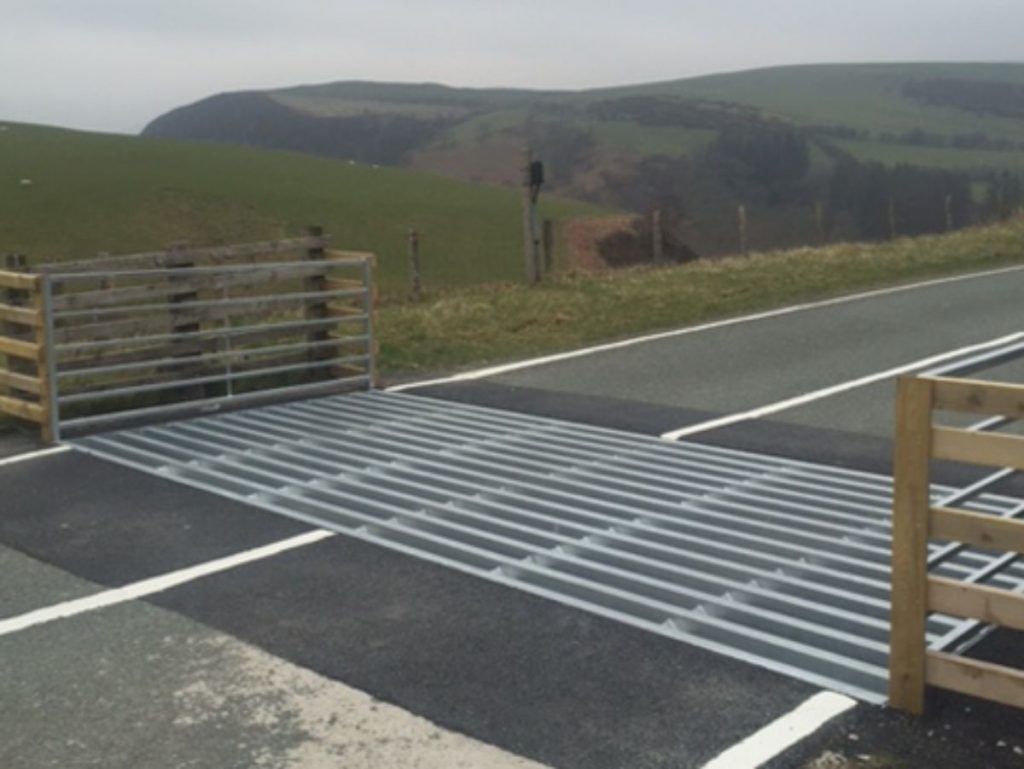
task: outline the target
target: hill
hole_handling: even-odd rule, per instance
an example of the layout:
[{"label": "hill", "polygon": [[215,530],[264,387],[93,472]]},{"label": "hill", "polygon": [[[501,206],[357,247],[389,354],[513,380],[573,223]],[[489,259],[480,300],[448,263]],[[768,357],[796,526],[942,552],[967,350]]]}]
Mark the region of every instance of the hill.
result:
[{"label": "hill", "polygon": [[[1024,64],[867,64],[782,67],[626,87],[571,92],[451,88],[435,84],[387,84],[344,82],[214,96],[158,117],[143,131],[147,135],[275,147],[367,162],[419,168],[466,180],[515,185],[524,141],[546,162],[550,189],[567,196],[644,213],[656,207],[670,211],[677,235],[701,255],[724,254],[737,249],[737,206],[746,206],[749,235],[758,247],[782,247],[840,239],[873,239],[977,224],[1015,209],[1020,203],[1020,175],[1024,170]],[[773,160],[785,145],[786,168]]]},{"label": "hill", "polygon": [[[342,130],[338,146],[309,146],[311,152],[364,153],[380,162],[424,162],[415,155],[480,144],[500,133],[526,134],[547,121],[591,132],[595,143],[603,148],[645,155],[660,153],[682,154],[711,137],[714,131],[742,119],[779,119],[840,140],[887,145],[925,145],[952,149],[948,155],[934,154],[931,165],[962,167],[957,151],[982,149],[1012,153],[1020,167],[1024,167],[1024,139],[1020,133],[1024,116],[1024,64],[935,64],[817,65],[779,67],[625,87],[574,92],[452,88],[439,85],[348,82],[214,96],[157,118],[142,132],[147,135],[274,144],[284,140],[274,132],[286,120],[329,121]],[[372,123],[396,133],[398,125],[408,129],[404,135],[371,147],[347,140],[359,125]],[[1007,158],[974,155],[976,166],[1002,168]],[[871,149],[854,145],[853,154],[869,157]]]},{"label": "hill", "polygon": [[[412,225],[420,231],[427,288],[522,278],[520,200],[514,191],[477,185],[421,172],[348,163],[301,154],[92,133],[0,122],[0,252],[22,252],[35,262],[82,258],[101,252],[128,252],[160,247],[180,239],[207,244],[253,240],[300,234],[308,224],[322,225],[338,247],[374,251],[380,255],[383,288],[401,292],[406,282],[406,230]],[[599,208],[547,197],[540,213],[558,220],[601,213]]]}]

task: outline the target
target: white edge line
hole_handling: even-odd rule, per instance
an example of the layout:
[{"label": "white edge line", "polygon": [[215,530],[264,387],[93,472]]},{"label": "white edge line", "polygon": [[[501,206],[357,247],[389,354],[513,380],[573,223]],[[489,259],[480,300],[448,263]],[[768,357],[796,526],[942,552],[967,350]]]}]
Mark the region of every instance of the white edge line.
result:
[{"label": "white edge line", "polygon": [[800,741],[812,734],[829,721],[857,705],[855,700],[837,693],[826,691],[814,695],[795,709],[777,719],[749,737],[725,751],[705,765],[702,769],[755,769],[763,765]]},{"label": "white edge line", "polygon": [[9,457],[0,459],[0,467],[45,457],[66,452],[72,448],[66,444],[59,445],[39,450],[16,455]]},{"label": "white edge line", "polygon": [[32,627],[98,610],[158,593],[207,576],[324,540],[336,535],[333,531],[319,529],[267,545],[134,583],[36,610],[0,621],[0,638]]},{"label": "white edge line", "polygon": [[685,437],[744,421],[756,419],[884,380],[976,352],[995,347],[999,347],[1024,338],[1024,331],[974,345],[964,347],[834,385],[743,412],[736,413],[664,433],[660,437],[667,441],[677,441]]},{"label": "white edge line", "polygon": [[879,289],[812,302],[800,303],[753,314],[724,319],[693,326],[650,334],[584,348],[469,371],[449,376],[395,385],[384,389],[390,393],[436,385],[476,380],[524,369],[614,350],[644,343],[702,332],[744,323],[767,319],[804,311],[945,284],[989,277],[1024,270],[1024,264],[987,271],[958,275]]}]

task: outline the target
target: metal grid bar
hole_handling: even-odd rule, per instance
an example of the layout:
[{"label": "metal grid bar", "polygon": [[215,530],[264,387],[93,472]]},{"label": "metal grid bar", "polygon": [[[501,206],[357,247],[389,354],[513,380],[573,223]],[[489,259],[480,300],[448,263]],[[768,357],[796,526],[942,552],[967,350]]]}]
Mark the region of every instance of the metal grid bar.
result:
[{"label": "metal grid bar", "polygon": [[[78,439],[73,445],[99,456],[410,554],[876,702],[884,702],[888,655],[890,478],[695,444],[665,442],[644,436],[412,396],[371,392],[289,403]],[[992,557],[967,550],[951,555],[938,571],[962,578],[992,567]],[[989,494],[970,501],[971,509],[1006,516],[1020,501]],[[935,615],[928,623],[929,641],[936,644],[962,626],[962,621]],[[992,584],[1024,585],[1024,570],[1017,563],[992,576]]]},{"label": "metal grid bar", "polygon": [[370,383],[367,374],[302,385],[256,391],[217,398],[210,398],[171,404],[122,410],[109,413],[61,420],[59,425],[69,430],[79,430],[104,426],[108,427],[117,423],[139,419],[180,417],[213,411],[226,407],[263,403],[286,395],[290,397],[314,397],[348,390],[355,387],[368,387]]}]

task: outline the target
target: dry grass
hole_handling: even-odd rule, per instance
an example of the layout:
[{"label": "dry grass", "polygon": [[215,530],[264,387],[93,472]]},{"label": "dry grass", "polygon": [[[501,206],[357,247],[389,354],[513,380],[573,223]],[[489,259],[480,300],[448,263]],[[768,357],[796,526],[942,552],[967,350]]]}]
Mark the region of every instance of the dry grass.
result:
[{"label": "dry grass", "polygon": [[844,244],[701,262],[661,269],[645,268],[599,273],[568,273],[533,289],[520,285],[491,285],[430,295],[421,303],[387,303],[381,310],[382,369],[391,375],[452,369],[531,356],[798,302],[931,277],[999,267],[1024,262],[1024,218],[941,236],[897,240],[882,244]]}]

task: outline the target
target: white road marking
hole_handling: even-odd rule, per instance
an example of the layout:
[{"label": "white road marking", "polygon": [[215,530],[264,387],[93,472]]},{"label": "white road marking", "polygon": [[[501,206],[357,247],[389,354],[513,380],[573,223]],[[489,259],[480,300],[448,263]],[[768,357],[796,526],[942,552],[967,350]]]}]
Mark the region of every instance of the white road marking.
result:
[{"label": "white road marking", "polygon": [[0,620],[0,638],[32,627],[98,610],[158,593],[207,576],[315,543],[334,536],[335,532],[324,530],[315,530],[294,537],[187,568],[134,583],[36,610],[11,618]]},{"label": "white road marking", "polygon": [[797,304],[758,313],[705,323],[700,325],[660,332],[545,356],[464,372],[450,376],[396,385],[386,388],[387,391],[396,392],[436,385],[476,380],[543,365],[624,348],[644,343],[688,335],[744,323],[757,321],[815,309],[913,290],[969,280],[985,278],[1024,270],[1024,264],[1012,267],[935,279],[842,296],[829,299]]},{"label": "white road marking", "polygon": [[925,368],[975,352],[998,347],[1024,339],[1024,331],[1012,334],[979,344],[964,347],[926,358],[883,371],[840,383],[743,412],[739,412],[667,432],[660,436],[664,441],[677,441],[685,437],[741,422],[756,419],[849,391],[861,387]]},{"label": "white road marking", "polygon": [[64,444],[59,445],[35,451],[0,459],[0,467],[63,453],[70,450],[71,446]]},{"label": "white road marking", "polygon": [[812,734],[830,720],[854,707],[857,703],[852,699],[833,692],[826,691],[816,694],[792,711],[784,715],[741,742],[730,748],[705,765],[702,769],[755,769],[763,765],[803,739]]}]

